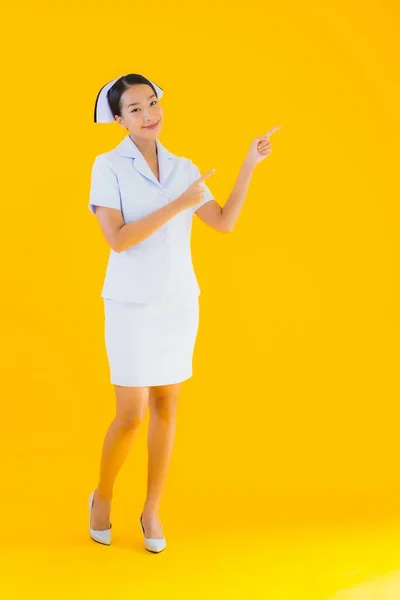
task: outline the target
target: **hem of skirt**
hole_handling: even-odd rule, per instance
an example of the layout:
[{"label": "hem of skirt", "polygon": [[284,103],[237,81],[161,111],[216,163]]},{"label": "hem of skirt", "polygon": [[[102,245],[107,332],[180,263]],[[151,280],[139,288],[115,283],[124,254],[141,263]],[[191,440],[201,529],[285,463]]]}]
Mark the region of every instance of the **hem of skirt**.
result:
[{"label": "hem of skirt", "polygon": [[118,381],[113,378],[109,379],[112,385],[116,385],[122,387],[149,387],[171,385],[181,383],[189,379],[194,375],[191,372],[190,374],[180,378],[172,380],[161,380],[158,382],[150,382],[152,383],[147,382],[137,383],[138,382],[133,383],[131,382],[127,383],[126,381],[122,382]]}]

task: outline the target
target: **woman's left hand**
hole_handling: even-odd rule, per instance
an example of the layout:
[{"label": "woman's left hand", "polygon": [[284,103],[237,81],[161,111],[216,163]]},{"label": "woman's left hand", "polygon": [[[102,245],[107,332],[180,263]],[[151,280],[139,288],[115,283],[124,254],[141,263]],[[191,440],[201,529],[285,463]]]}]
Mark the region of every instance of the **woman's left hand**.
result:
[{"label": "woman's left hand", "polygon": [[249,164],[251,167],[255,167],[258,163],[265,159],[272,151],[271,144],[269,139],[270,135],[282,127],[280,126],[276,126],[268,131],[264,136],[260,136],[254,139],[252,143],[248,153],[245,159],[245,163]]}]

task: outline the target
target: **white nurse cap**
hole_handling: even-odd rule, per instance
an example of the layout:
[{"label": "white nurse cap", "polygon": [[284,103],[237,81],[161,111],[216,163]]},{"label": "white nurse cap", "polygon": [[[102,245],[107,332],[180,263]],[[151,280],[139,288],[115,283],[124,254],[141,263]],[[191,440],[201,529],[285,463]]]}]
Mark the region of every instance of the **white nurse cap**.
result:
[{"label": "white nurse cap", "polygon": [[[104,85],[100,90],[96,98],[94,113],[94,122],[99,123],[114,122],[115,120],[114,115],[113,115],[108,102],[107,94],[110,89],[118,79],[122,78],[120,76]],[[163,89],[158,86],[153,82],[146,78],[144,78],[152,84],[156,91],[158,98],[161,98],[163,94]]]}]

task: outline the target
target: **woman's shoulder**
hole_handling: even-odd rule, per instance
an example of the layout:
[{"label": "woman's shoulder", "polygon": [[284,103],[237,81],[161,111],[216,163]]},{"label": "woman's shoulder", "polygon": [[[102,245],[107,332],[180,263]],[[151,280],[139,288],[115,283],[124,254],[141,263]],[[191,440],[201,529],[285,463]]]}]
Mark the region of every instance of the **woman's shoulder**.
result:
[{"label": "woman's shoulder", "polygon": [[116,171],[117,170],[120,157],[115,148],[110,150],[100,153],[94,156],[93,163],[97,167],[103,166],[111,169]]}]

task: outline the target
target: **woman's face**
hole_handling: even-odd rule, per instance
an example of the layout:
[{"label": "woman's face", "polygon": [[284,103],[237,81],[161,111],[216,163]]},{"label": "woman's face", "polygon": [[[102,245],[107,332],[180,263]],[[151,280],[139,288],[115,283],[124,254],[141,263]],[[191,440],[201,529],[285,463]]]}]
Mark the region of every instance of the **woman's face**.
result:
[{"label": "woman's face", "polygon": [[[159,135],[163,121],[163,110],[156,95],[151,87],[146,84],[134,84],[124,91],[121,97],[120,103],[121,109],[121,117],[117,116],[116,119],[121,126],[129,131],[130,135],[137,138],[154,139]],[[146,126],[155,124],[159,123],[155,128],[151,129],[146,128]]]}]

